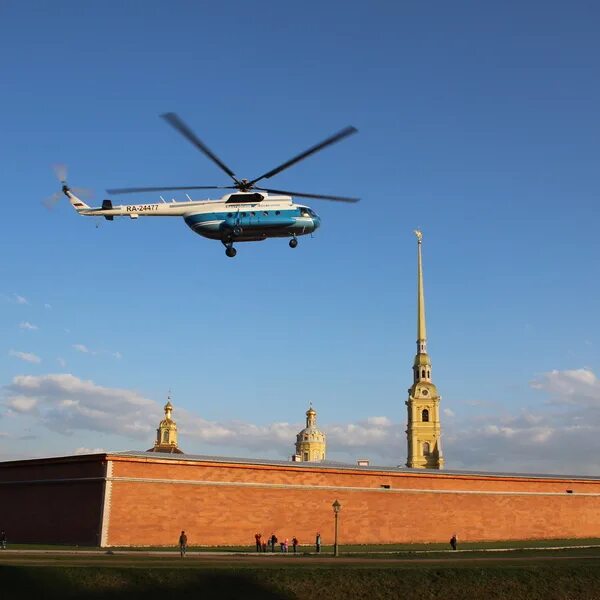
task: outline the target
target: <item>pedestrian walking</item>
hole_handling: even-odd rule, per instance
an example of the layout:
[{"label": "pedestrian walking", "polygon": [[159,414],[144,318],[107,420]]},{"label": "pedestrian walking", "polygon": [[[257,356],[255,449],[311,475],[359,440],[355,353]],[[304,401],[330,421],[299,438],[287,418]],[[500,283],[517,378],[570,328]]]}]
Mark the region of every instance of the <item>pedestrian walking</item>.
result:
[{"label": "pedestrian walking", "polygon": [[296,553],[296,551],[298,544],[299,543],[297,538],[294,536],[292,539],[293,553]]},{"label": "pedestrian walking", "polygon": [[278,540],[275,534],[273,532],[270,538],[271,546],[271,551],[274,552],[275,550],[275,545],[276,545]]},{"label": "pedestrian walking", "polygon": [[262,547],[261,541],[262,535],[261,533],[256,533],[254,537],[255,537],[256,545],[256,551],[261,553]]},{"label": "pedestrian walking", "polygon": [[2,549],[6,549],[7,540],[5,531],[3,530],[1,531],[0,532],[0,548]]},{"label": "pedestrian walking", "polygon": [[452,550],[457,550],[457,538],[456,533],[454,533],[450,540],[450,544],[452,548]]},{"label": "pedestrian walking", "polygon": [[183,530],[182,529],[179,539],[179,543],[180,553],[181,557],[184,557],[186,555],[187,547],[187,536]]},{"label": "pedestrian walking", "polygon": [[316,552],[319,553],[320,553],[321,549],[321,536],[319,532],[317,532],[316,537],[315,543],[316,547]]}]

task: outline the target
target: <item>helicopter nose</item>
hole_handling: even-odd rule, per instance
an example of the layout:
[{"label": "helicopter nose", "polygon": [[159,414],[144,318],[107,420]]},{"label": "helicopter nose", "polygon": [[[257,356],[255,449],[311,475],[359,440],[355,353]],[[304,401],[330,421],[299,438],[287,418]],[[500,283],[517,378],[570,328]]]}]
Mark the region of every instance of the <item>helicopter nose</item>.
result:
[{"label": "helicopter nose", "polygon": [[319,216],[315,214],[313,217],[313,222],[315,232],[320,226],[321,222],[321,220]]}]

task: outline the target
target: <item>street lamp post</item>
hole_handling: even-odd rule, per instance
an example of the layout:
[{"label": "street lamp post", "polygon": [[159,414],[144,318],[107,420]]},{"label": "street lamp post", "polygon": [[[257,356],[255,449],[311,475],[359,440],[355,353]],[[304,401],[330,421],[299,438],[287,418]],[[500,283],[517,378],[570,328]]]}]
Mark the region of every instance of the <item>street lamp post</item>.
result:
[{"label": "street lamp post", "polygon": [[338,515],[341,508],[341,505],[336,498],[332,506],[334,514],[335,523],[334,538],[334,555],[335,557],[339,556],[338,541]]}]

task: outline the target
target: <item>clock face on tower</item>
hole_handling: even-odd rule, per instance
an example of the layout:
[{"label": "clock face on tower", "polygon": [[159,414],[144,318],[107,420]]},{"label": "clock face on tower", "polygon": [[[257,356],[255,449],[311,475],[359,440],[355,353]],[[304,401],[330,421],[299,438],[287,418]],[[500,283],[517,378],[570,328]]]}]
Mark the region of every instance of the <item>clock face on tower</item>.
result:
[{"label": "clock face on tower", "polygon": [[428,390],[424,389],[423,391],[422,389],[422,394],[423,396],[427,396],[428,394]]}]

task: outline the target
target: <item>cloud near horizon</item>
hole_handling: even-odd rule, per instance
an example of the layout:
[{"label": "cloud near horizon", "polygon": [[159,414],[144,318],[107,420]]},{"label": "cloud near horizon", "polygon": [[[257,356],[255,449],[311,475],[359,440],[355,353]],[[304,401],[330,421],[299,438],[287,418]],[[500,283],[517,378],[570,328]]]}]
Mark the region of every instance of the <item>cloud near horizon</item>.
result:
[{"label": "cloud near horizon", "polygon": [[[456,416],[452,410],[445,411],[441,432],[447,469],[560,473],[597,474],[600,469],[600,385],[594,373],[587,368],[571,371],[554,371],[543,374],[531,382],[531,387],[544,394],[539,402],[514,414],[487,412],[483,415],[472,415],[467,419]],[[136,447],[148,447],[153,443],[155,428],[163,415],[162,404],[127,389],[105,387],[69,374],[54,374],[38,376],[19,375],[3,389],[4,405],[13,416],[29,416],[51,431],[67,435],[77,431],[103,432],[124,436]],[[179,426],[181,446],[189,453],[209,454],[219,452],[234,456],[275,456],[285,459],[293,453],[296,435],[303,427],[303,423],[276,422],[268,424],[256,424],[235,420],[218,422],[206,420],[196,413],[176,407],[176,420]],[[319,423],[320,428],[327,434],[328,459],[353,462],[358,458],[370,458],[373,464],[400,465],[406,458],[405,423],[396,423],[386,416],[372,416],[364,420],[351,423]]]},{"label": "cloud near horizon", "polygon": [[445,429],[444,447],[457,468],[479,468],[487,470],[579,474],[598,474],[600,470],[600,384],[595,374],[588,368],[573,370],[555,370],[540,375],[530,383],[530,387],[543,393],[545,398],[537,405],[522,408],[517,414],[489,415],[462,425],[451,421]]}]

